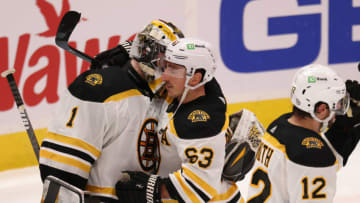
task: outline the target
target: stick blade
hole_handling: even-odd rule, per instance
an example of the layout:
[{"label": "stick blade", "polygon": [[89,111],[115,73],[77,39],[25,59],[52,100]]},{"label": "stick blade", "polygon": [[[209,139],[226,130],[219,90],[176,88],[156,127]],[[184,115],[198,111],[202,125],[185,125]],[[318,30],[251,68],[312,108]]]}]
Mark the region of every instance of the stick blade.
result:
[{"label": "stick blade", "polygon": [[79,12],[73,11],[68,11],[63,17],[58,27],[58,29],[56,35],[55,42],[58,46],[63,47],[65,43],[66,45],[69,38],[70,36],[80,19],[81,15]]}]

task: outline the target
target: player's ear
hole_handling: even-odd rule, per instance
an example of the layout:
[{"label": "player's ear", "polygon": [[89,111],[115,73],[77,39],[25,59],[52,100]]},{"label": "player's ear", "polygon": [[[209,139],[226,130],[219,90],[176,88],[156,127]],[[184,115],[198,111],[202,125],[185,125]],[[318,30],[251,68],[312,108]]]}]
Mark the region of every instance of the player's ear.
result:
[{"label": "player's ear", "polygon": [[329,109],[327,105],[328,104],[322,103],[318,103],[320,104],[316,105],[315,109],[315,113],[318,118],[323,119],[327,117],[329,113]]},{"label": "player's ear", "polygon": [[202,81],[202,73],[200,72],[196,72],[189,81],[189,85],[191,86],[195,86],[196,85]]}]

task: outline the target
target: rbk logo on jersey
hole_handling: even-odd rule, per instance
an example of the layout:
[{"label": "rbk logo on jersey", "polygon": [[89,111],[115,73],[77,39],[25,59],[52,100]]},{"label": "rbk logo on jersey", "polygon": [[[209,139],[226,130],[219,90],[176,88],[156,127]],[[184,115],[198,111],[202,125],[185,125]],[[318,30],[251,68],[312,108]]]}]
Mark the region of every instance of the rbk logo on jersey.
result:
[{"label": "rbk logo on jersey", "polygon": [[324,145],[324,143],[320,140],[318,138],[312,137],[308,137],[304,139],[301,144],[305,146],[306,146],[307,149],[314,148],[316,148],[321,149]]},{"label": "rbk logo on jersey", "polygon": [[209,118],[210,120],[210,116],[204,111],[200,110],[196,110],[192,112],[191,112],[188,117],[187,119],[192,121],[193,123],[196,122],[206,122]]}]

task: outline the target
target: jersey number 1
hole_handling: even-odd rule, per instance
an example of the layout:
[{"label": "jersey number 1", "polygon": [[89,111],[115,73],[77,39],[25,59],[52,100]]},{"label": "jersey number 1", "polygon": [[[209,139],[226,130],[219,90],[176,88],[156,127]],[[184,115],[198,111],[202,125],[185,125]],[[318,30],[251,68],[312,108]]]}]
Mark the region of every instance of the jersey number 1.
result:
[{"label": "jersey number 1", "polygon": [[71,116],[67,123],[66,122],[66,126],[71,128],[72,126],[73,128],[73,123],[77,113],[78,109],[78,107],[74,107],[72,110]]}]

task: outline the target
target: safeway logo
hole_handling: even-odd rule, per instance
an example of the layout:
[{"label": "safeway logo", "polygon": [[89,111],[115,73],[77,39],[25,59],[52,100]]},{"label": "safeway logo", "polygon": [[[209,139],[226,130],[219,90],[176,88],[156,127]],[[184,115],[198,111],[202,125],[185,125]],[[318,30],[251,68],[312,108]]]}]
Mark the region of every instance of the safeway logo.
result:
[{"label": "safeway logo", "polygon": [[60,14],[58,15],[53,5],[48,2],[44,0],[36,0],[36,4],[44,18],[48,27],[48,30],[38,34],[39,36],[48,37],[53,37],[56,35],[57,27],[65,13],[69,11],[70,9],[70,5],[68,0],[63,0],[62,2],[62,6]]},{"label": "safeway logo", "polygon": [[[54,5],[44,0],[37,0],[35,5],[39,8],[38,10],[44,18],[48,29],[39,31],[38,34],[31,34],[24,29],[24,33],[18,36],[17,43],[15,39],[9,40],[10,37],[13,38],[17,36],[0,36],[0,73],[12,67],[17,71],[13,74],[19,87],[23,87],[20,91],[23,97],[24,103],[28,106],[35,106],[45,99],[48,104],[57,102],[59,98],[58,91],[60,68],[60,64],[66,69],[60,73],[65,73],[66,83],[68,85],[82,72],[89,68],[89,63],[84,61],[56,46],[54,40],[59,22],[65,13],[70,10],[69,0],[63,0],[61,11],[57,13]],[[0,111],[6,111],[10,109],[14,106],[14,100],[6,79],[2,78],[0,80],[1,97],[0,102]],[[83,51],[90,56],[94,56],[99,53],[100,42],[99,38],[86,39],[84,50]],[[120,35],[115,35],[108,38],[108,42],[107,49],[114,47],[120,42]],[[36,43],[39,41],[44,42],[38,37],[45,38],[49,38],[48,42],[45,44]],[[77,42],[73,41],[68,43],[75,48],[77,47]],[[82,61],[80,71],[77,71],[78,60]],[[34,88],[39,84],[43,87],[39,93],[39,88]],[[14,61],[9,61],[10,55],[14,57]],[[23,76],[24,69],[27,72],[26,76]],[[16,52],[9,54],[9,50]],[[44,65],[44,61],[48,62]],[[45,80],[45,85],[42,84]]]}]

